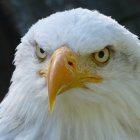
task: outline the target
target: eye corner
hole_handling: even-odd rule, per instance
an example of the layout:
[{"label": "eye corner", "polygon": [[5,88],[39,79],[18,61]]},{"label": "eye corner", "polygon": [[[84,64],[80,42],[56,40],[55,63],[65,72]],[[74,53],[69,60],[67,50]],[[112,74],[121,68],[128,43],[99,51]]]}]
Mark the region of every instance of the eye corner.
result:
[{"label": "eye corner", "polygon": [[107,48],[110,52],[110,53],[114,51],[114,45],[107,45],[103,48]]}]

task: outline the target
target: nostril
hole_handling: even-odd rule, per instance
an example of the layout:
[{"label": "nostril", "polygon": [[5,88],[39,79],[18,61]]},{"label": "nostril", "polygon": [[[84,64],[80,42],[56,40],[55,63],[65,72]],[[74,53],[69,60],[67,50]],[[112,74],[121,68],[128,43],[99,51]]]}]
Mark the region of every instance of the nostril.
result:
[{"label": "nostril", "polygon": [[71,66],[73,66],[73,63],[70,61],[68,61],[68,64]]}]

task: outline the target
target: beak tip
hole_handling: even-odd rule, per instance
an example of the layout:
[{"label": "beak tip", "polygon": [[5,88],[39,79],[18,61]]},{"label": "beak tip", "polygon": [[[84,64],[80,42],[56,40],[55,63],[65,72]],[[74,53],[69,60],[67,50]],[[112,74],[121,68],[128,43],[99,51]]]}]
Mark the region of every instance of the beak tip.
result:
[{"label": "beak tip", "polygon": [[50,113],[52,113],[54,109],[54,107],[55,101],[49,101],[49,109]]}]

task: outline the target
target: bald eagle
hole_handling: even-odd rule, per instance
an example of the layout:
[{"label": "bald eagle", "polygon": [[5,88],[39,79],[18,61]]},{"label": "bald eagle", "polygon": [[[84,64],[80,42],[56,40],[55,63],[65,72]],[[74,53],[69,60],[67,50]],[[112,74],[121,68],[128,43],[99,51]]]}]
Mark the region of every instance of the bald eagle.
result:
[{"label": "bald eagle", "polygon": [[16,68],[11,79],[12,83],[9,89],[9,92],[0,105],[0,140],[140,140],[140,42],[136,36],[120,25],[114,20],[96,11],[92,11],[85,9],[79,8],[56,13],[46,18],[40,20],[32,26],[22,39],[20,44],[17,47],[14,62]]}]

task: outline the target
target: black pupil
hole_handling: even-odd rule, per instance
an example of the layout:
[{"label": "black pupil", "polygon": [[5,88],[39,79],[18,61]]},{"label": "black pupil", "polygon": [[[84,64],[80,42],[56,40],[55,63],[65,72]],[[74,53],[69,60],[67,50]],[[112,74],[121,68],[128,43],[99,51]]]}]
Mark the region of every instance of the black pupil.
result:
[{"label": "black pupil", "polygon": [[101,50],[98,54],[99,57],[102,58],[104,57],[104,52],[102,51]]},{"label": "black pupil", "polygon": [[40,52],[42,53],[46,52],[41,48],[40,47]]}]

